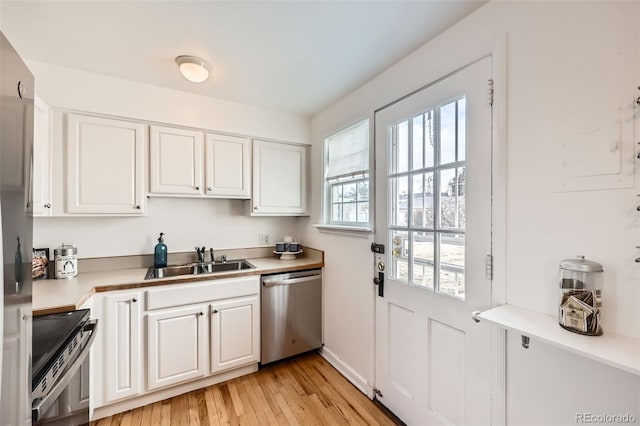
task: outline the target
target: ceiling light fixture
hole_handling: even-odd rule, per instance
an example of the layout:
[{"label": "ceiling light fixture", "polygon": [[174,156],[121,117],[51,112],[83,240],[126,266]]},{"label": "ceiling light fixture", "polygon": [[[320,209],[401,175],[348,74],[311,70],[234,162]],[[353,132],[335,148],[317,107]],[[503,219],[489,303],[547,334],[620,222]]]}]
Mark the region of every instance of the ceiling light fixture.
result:
[{"label": "ceiling light fixture", "polygon": [[175,58],[175,62],[178,64],[181,74],[188,80],[195,83],[201,83],[208,79],[212,68],[210,64],[205,60],[198,57],[186,55],[182,55]]}]

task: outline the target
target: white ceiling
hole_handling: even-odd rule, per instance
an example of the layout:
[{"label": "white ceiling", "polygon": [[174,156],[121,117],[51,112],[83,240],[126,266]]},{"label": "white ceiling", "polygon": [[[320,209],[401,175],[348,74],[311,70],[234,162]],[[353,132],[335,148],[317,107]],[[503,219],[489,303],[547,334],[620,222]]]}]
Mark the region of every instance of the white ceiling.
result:
[{"label": "white ceiling", "polygon": [[[327,1],[252,2],[232,1],[99,1],[95,2],[27,1],[1,0],[0,24],[4,33],[21,55],[25,58],[233,101],[307,115],[313,115],[364,83],[482,5],[485,1]],[[213,64],[213,78],[201,84],[189,83],[180,76],[173,58],[184,54],[203,57]]]}]

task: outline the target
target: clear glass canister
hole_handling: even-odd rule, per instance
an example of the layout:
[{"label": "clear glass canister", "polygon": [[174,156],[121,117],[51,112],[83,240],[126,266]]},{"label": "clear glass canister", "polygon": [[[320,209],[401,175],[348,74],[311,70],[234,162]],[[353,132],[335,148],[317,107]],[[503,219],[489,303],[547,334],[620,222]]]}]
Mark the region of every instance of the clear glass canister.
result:
[{"label": "clear glass canister", "polygon": [[602,306],[602,291],[604,283],[603,274],[603,268],[600,263],[588,260],[583,256],[579,256],[575,259],[566,259],[560,262],[560,289],[559,324],[567,330],[581,334],[595,336],[604,334],[601,325],[600,310]]}]

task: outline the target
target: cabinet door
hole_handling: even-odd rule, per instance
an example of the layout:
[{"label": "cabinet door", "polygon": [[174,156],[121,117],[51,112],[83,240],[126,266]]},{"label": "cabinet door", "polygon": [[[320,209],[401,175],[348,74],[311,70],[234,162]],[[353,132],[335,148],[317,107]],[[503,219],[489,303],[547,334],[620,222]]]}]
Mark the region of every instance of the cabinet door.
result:
[{"label": "cabinet door", "polygon": [[206,365],[205,359],[206,353],[205,312],[205,305],[198,305],[189,307],[168,309],[147,315],[147,323],[148,359],[147,366],[148,390],[153,390],[204,376]]},{"label": "cabinet door", "polygon": [[200,132],[167,127],[151,126],[150,143],[150,192],[154,194],[172,194],[199,195],[203,193],[202,183],[203,143],[203,134]]},{"label": "cabinet door", "polygon": [[118,214],[139,215],[144,213],[144,144],[146,137],[146,126],[139,123],[88,116],[73,114],[68,114],[67,127],[67,213],[94,214]]},{"label": "cabinet door", "polygon": [[307,213],[307,147],[302,146],[255,140],[253,144],[253,182],[252,215],[303,215]]},{"label": "cabinet door", "polygon": [[141,370],[140,365],[142,353],[140,341],[141,337],[140,292],[125,292],[105,297],[105,321],[104,326],[106,338],[105,343],[103,368],[106,391],[106,401],[109,402],[137,395],[141,390],[140,376]]},{"label": "cabinet door", "polygon": [[211,311],[211,372],[215,373],[252,363],[258,362],[260,357],[260,324],[259,299],[257,295],[213,303],[210,305]]},{"label": "cabinet door", "polygon": [[33,212],[34,216],[51,216],[51,169],[50,108],[46,103],[36,96],[34,100],[34,136],[33,159],[33,183],[32,192]]},{"label": "cabinet door", "polygon": [[248,199],[250,195],[250,139],[213,134],[206,134],[206,160],[205,165],[206,187],[206,195],[217,196],[228,198],[243,198]]}]

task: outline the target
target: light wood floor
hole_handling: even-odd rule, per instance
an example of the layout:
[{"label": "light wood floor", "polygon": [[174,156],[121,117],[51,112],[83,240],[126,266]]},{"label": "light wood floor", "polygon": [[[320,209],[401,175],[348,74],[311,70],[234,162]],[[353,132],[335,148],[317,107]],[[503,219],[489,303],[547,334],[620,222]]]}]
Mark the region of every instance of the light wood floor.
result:
[{"label": "light wood floor", "polygon": [[268,366],[255,373],[149,405],[91,423],[91,426],[204,425],[341,425],[347,424],[386,425],[396,424],[384,412],[343,377],[318,354],[309,354],[298,358]]}]

